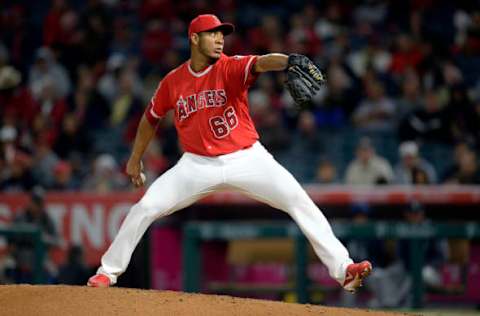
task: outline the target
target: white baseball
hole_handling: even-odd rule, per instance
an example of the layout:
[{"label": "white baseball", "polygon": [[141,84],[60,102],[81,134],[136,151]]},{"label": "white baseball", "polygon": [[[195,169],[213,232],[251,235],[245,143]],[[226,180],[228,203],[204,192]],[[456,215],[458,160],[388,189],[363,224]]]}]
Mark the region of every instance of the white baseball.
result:
[{"label": "white baseball", "polygon": [[140,173],[140,177],[142,181],[142,183],[145,183],[146,179],[146,175],[142,172]]}]

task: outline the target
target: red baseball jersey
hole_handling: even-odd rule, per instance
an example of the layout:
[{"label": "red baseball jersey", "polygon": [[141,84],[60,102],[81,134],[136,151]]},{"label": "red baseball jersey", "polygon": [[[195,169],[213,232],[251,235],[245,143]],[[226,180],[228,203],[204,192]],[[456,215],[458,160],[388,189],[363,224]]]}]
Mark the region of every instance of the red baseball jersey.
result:
[{"label": "red baseball jersey", "polygon": [[162,118],[170,109],[175,111],[175,124],[180,142],[184,151],[206,156],[214,156],[231,153],[250,146],[259,138],[249,113],[247,90],[257,77],[251,70],[258,56],[236,56],[230,57],[223,54],[216,63],[199,72],[194,72],[190,65],[189,60],[166,75],[160,83],[151,101],[148,111],[154,118]]}]

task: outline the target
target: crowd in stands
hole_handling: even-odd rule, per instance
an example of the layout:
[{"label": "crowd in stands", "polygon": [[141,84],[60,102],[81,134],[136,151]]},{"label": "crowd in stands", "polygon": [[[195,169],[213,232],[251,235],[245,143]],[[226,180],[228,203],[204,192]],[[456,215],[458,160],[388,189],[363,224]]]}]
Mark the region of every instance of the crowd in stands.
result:
[{"label": "crowd in stands", "polygon": [[[480,170],[477,153],[480,146],[480,4],[476,1],[423,0],[419,1],[286,1],[280,6],[274,1],[255,1],[87,0],[16,1],[2,0],[0,18],[0,190],[4,192],[29,190],[38,184],[49,190],[89,190],[99,192],[128,189],[128,182],[123,171],[139,120],[161,78],[170,70],[181,64],[189,55],[187,32],[189,20],[200,13],[213,13],[236,25],[236,32],[226,38],[225,49],[226,54],[262,54],[270,52],[299,53],[308,55],[324,70],[328,79],[326,85],[308,106],[299,110],[283,87],[284,73],[262,74],[249,94],[251,113],[264,145],[303,182],[362,184],[423,184],[446,183],[480,184]],[[181,153],[171,118],[166,117],[158,128],[158,136],[150,146],[144,160],[150,181],[174,164]]]}]

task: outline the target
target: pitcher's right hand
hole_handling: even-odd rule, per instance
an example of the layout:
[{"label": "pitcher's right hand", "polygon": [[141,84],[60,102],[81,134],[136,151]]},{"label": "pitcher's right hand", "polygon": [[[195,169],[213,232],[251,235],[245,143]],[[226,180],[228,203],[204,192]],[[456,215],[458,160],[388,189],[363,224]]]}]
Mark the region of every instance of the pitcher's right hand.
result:
[{"label": "pitcher's right hand", "polygon": [[143,186],[145,183],[146,178],[144,173],[143,172],[143,164],[141,160],[135,160],[131,158],[130,158],[127,163],[126,170],[127,175],[130,177],[131,181],[134,185],[136,188]]}]

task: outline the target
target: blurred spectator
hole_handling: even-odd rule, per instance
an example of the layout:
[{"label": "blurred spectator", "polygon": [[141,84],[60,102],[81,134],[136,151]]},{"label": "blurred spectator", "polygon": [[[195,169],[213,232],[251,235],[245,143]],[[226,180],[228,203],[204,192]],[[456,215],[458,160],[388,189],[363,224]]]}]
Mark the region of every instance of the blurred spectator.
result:
[{"label": "blurred spectator", "polygon": [[16,268],[16,263],[14,258],[12,252],[14,248],[12,244],[7,243],[7,250],[2,254],[4,255],[0,255],[0,285],[5,284],[12,284],[15,282],[14,277],[14,272]]},{"label": "blurred spectator", "polygon": [[144,108],[142,100],[137,97],[134,92],[134,84],[135,76],[131,71],[125,70],[120,75],[118,85],[119,83],[119,90],[114,99],[111,105],[110,118],[109,117],[111,131],[116,134],[114,141],[121,142],[130,142],[134,140],[137,125],[143,113]]},{"label": "blurred spectator", "polygon": [[297,126],[297,130],[293,137],[292,144],[292,150],[297,150],[305,155],[318,153],[322,147],[322,142],[316,126],[315,118],[311,112],[307,111],[302,111],[299,116]]},{"label": "blurred spectator", "polygon": [[363,100],[353,114],[353,121],[356,127],[372,131],[388,131],[393,130],[395,123],[395,113],[396,111],[394,103],[386,96],[383,85],[379,82],[366,81],[366,88],[367,98]]},{"label": "blurred spectator", "polygon": [[339,182],[338,176],[337,175],[337,171],[335,166],[330,160],[326,159],[322,159],[318,165],[316,170],[315,179],[315,183],[324,184],[335,184]]},{"label": "blurred spectator", "polygon": [[86,131],[80,128],[78,119],[75,115],[71,114],[67,114],[64,118],[62,124],[61,130],[56,138],[53,148],[58,157],[62,159],[68,159],[75,155],[80,155],[89,152],[89,143],[86,135]]},{"label": "blurred spectator", "polygon": [[33,157],[33,163],[32,170],[34,177],[38,184],[42,185],[44,187],[51,187],[54,180],[52,171],[58,163],[59,159],[53,151],[51,146],[48,142],[45,136],[41,135],[37,140]]},{"label": "blurred spectator", "polygon": [[17,224],[31,224],[38,225],[41,230],[43,239],[47,246],[53,246],[58,245],[58,238],[56,230],[52,220],[48,214],[46,210],[45,201],[45,190],[42,188],[37,186],[32,189],[30,196],[30,200],[24,210],[17,215],[13,221]]},{"label": "blurred spectator", "polygon": [[93,169],[91,174],[83,184],[83,189],[87,191],[91,191],[99,193],[105,193],[123,189],[128,183],[125,177],[118,168],[118,166],[115,160],[111,155],[107,154],[102,154],[96,158],[93,164]]},{"label": "blurred spectator", "polygon": [[47,47],[43,47],[37,50],[35,60],[29,74],[29,86],[34,96],[37,100],[42,98],[44,87],[48,85],[52,92],[55,98],[65,98],[71,91],[71,83],[66,71],[65,68],[56,61],[52,51]]},{"label": "blurred spectator", "polygon": [[467,85],[471,85],[478,81],[478,75],[480,72],[480,60],[478,57],[480,54],[480,12],[477,7],[476,9],[471,11],[471,22],[467,28],[466,37],[460,48],[459,54],[456,56],[455,60],[458,64]]},{"label": "blurred spectator", "polygon": [[339,32],[328,45],[325,46],[322,52],[327,61],[329,61],[332,63],[342,63],[349,50],[349,41],[348,34],[343,28],[342,32]]},{"label": "blurred spectator", "polygon": [[[43,188],[35,187],[30,194],[30,200],[26,208],[15,217],[14,224],[19,225],[25,224],[37,226],[40,230],[43,241],[48,249],[59,245],[59,239],[53,222],[46,210],[44,199],[44,192]],[[16,283],[31,283],[33,279],[34,248],[31,240],[26,240],[19,237],[15,239],[15,246],[14,255],[16,263],[15,278]],[[52,278],[56,276],[57,271],[55,266],[47,256],[44,263],[44,268],[48,278]]]},{"label": "blurred spectator", "polygon": [[[167,73],[171,70],[169,69],[174,69],[178,67],[181,63],[180,57],[182,55],[173,50],[168,50],[164,55],[158,68],[158,71],[153,71],[153,75],[162,75]],[[150,93],[146,99],[148,102],[153,94],[153,93]],[[156,83],[155,88],[158,86],[158,80],[154,82]],[[140,89],[143,88],[140,84]],[[144,94],[145,96],[145,91]]]},{"label": "blurred spectator", "polygon": [[3,125],[0,130],[0,142],[1,148],[0,146],[2,157],[6,163],[10,163],[13,161],[18,150],[16,143],[17,139],[17,132],[14,126],[8,125]]},{"label": "blurred spectator", "polygon": [[172,35],[168,30],[166,26],[166,21],[159,19],[151,19],[146,24],[146,29],[143,34],[141,42],[141,50],[143,59],[151,65],[156,65],[160,64],[163,56],[168,49],[172,48],[173,41]]},{"label": "blurred spectator", "polygon": [[[292,15],[290,19],[290,27],[286,38],[288,50],[294,51],[301,54],[305,54],[310,56],[314,56],[318,54],[320,50],[321,46],[321,42],[316,36],[314,30],[312,26],[307,24],[308,20],[307,22],[303,13],[298,13]],[[272,49],[272,43],[269,48]]]},{"label": "blurred spectator", "polygon": [[28,89],[21,85],[22,79],[20,72],[13,67],[9,66],[0,67],[0,117],[4,122],[10,120],[23,129],[27,128],[31,125],[35,114],[34,107],[34,103],[31,94]]},{"label": "blurred spectator", "polygon": [[51,6],[51,7],[44,20],[43,25],[43,44],[48,47],[51,47],[57,57],[57,61],[63,65],[69,73],[70,78],[75,78],[75,72],[79,62],[82,60],[82,53],[80,47],[83,36],[82,30],[80,29],[78,13],[72,8],[71,8],[67,0],[53,0]]},{"label": "blurred spectator", "polygon": [[85,285],[89,276],[90,272],[86,266],[84,262],[83,254],[83,250],[81,246],[75,245],[69,248],[68,253],[67,261],[62,265],[59,268],[58,278],[57,279],[59,284],[76,285]]},{"label": "blurred spectator", "polygon": [[406,114],[406,115],[400,123],[398,131],[401,140],[440,142],[448,142],[450,138],[447,127],[448,114],[444,111],[441,108],[438,97],[435,91],[427,91],[424,98],[423,107],[417,108]]},{"label": "blurred spectator", "polygon": [[31,168],[31,157],[22,153],[16,155],[14,160],[8,165],[3,158],[0,158],[0,167],[5,171],[1,173],[0,186],[0,190],[4,192],[23,192],[32,188],[37,182],[32,175]]},{"label": "blurred spectator", "polygon": [[433,184],[437,182],[437,176],[435,170],[430,163],[420,157],[418,146],[414,141],[407,141],[400,144],[399,153],[401,160],[395,168],[395,182],[399,184]]},{"label": "blurred spectator", "polygon": [[268,51],[272,51],[270,48],[276,40],[282,38],[283,29],[281,25],[280,21],[278,17],[273,15],[264,15],[261,19],[261,23],[259,26],[249,29],[247,35],[248,43],[250,44],[253,51],[259,54],[265,53]]},{"label": "blurred spectator", "polygon": [[395,75],[400,75],[406,73],[404,72],[411,68],[414,69],[419,65],[423,58],[421,50],[416,42],[412,37],[407,34],[399,34],[395,39],[395,47],[392,53],[392,61],[390,67],[390,72]]},{"label": "blurred spectator", "polygon": [[[427,286],[440,287],[440,276],[438,270],[440,264],[444,263],[447,257],[445,252],[447,248],[445,242],[441,240],[435,240],[429,239],[422,242],[421,249],[417,249],[414,251],[425,251],[425,259],[424,266],[422,270],[423,279]],[[430,222],[425,215],[425,211],[422,205],[415,201],[413,201],[406,210],[404,214],[405,222],[413,226],[429,226]],[[411,241],[405,240],[398,240],[398,258],[409,273],[412,270],[411,259],[412,252],[410,248],[412,247]]]},{"label": "blurred spectator", "polygon": [[445,182],[451,184],[480,184],[480,168],[478,167],[478,163],[476,153],[470,150],[465,150],[467,151],[460,152],[456,158],[457,165],[446,178]]},{"label": "blurred spectator", "polygon": [[373,25],[381,25],[387,15],[387,8],[386,4],[382,1],[367,1],[362,3],[355,7],[354,11],[352,14],[354,20],[359,21]]},{"label": "blurred spectator", "polygon": [[342,31],[343,27],[343,23],[342,18],[344,17],[340,3],[330,2],[324,11],[324,16],[320,17],[316,22],[314,27],[316,35],[322,40],[326,41],[332,39]]},{"label": "blurred spectator", "polygon": [[60,17],[58,34],[57,32],[51,40],[54,41],[50,44],[44,43],[51,47],[57,57],[58,62],[65,66],[65,67],[73,81],[76,77],[76,72],[79,62],[83,60],[81,46],[83,39],[83,33],[80,27],[78,13],[71,8],[68,8]]},{"label": "blurred spectator", "polygon": [[274,90],[274,82],[271,76],[267,75],[258,78],[257,84],[257,88],[252,89],[248,96],[250,111],[252,118],[257,126],[261,127],[265,118],[270,114],[274,104],[274,100],[273,99],[275,91]]},{"label": "blurred spectator", "polygon": [[288,131],[283,124],[282,119],[280,112],[275,110],[269,109],[262,109],[263,116],[261,124],[256,125],[260,136],[260,140],[262,143],[274,156],[278,154],[287,150],[290,146],[291,137]]},{"label": "blurred spectator", "polygon": [[387,72],[389,68],[391,61],[391,54],[382,46],[380,42],[380,38],[373,36],[369,38],[367,45],[363,48],[356,50],[352,51],[347,57],[347,61],[357,77],[363,77],[368,68],[371,67],[375,72],[379,74],[383,74]]},{"label": "blurred spectator", "polygon": [[444,171],[440,180],[443,182],[459,170],[460,161],[463,156],[468,152],[471,152],[472,150],[471,144],[467,142],[460,142],[455,145],[455,146],[452,153],[452,161],[451,165],[447,167]]},{"label": "blurred spectator", "polygon": [[450,132],[454,141],[465,141],[478,144],[480,132],[479,133],[480,115],[477,106],[473,103],[468,94],[467,87],[463,84],[458,84],[451,87],[450,92],[450,99],[446,109],[449,120],[449,126]]},{"label": "blurred spectator", "polygon": [[[315,176],[315,169],[314,167],[319,153],[323,152],[323,140],[316,125],[315,118],[310,111],[304,110],[299,113],[296,129],[294,130],[290,139],[290,146],[284,150],[277,152],[279,160],[290,160],[290,171],[297,177],[301,179],[300,181],[309,182],[313,181]],[[305,163],[297,163],[302,161]]]},{"label": "blurred spectator", "polygon": [[31,172],[32,162],[32,157],[22,149],[17,146],[17,130],[12,126],[6,125],[0,128],[0,191],[11,192],[11,191],[22,192],[30,189],[34,186],[35,182]]},{"label": "blurred spectator", "polygon": [[[401,120],[407,115],[413,116],[420,108],[422,104],[422,94],[419,78],[415,72],[409,72],[404,78],[401,87],[401,93],[400,97],[396,101],[397,114],[397,119]],[[408,123],[413,124],[410,120]],[[401,126],[398,128],[402,128]],[[408,119],[411,120],[411,118]]]},{"label": "blurred spectator", "polygon": [[112,26],[111,12],[102,1],[94,0],[88,0],[86,8],[81,16],[81,26],[83,30],[83,38],[81,45],[82,61],[91,66],[97,65],[101,61],[105,60],[108,54],[109,44],[110,43]]},{"label": "blurred spectator", "polygon": [[[413,254],[411,240],[397,240],[397,260],[383,268],[377,268],[372,274],[368,282],[368,286],[373,295],[372,299],[368,305],[373,308],[394,308],[411,306],[412,293],[411,262],[411,254]],[[423,252],[425,260],[422,270],[423,282],[429,287],[438,289],[442,287],[441,276],[439,270],[440,264],[444,263],[447,257],[446,253],[447,246],[444,241],[429,239],[418,241],[421,244],[419,249],[415,248],[415,252]],[[409,225],[414,229],[416,227],[427,227],[431,224],[427,219],[423,208],[419,203],[414,201],[406,208],[404,213],[405,223]]]},{"label": "blurred spectator", "polygon": [[41,117],[45,122],[45,128],[48,130],[49,136],[48,142],[52,145],[62,125],[63,118],[67,111],[67,105],[64,98],[58,95],[55,89],[55,84],[52,78],[45,78],[37,96],[35,102],[35,106],[37,114],[37,118]]},{"label": "blurred spectator", "polygon": [[72,168],[71,164],[65,161],[59,161],[55,166],[53,170],[53,183],[49,189],[56,191],[65,191],[79,189],[73,177]]},{"label": "blurred spectator", "polygon": [[[325,97],[320,103],[321,103],[314,111],[317,122],[320,128],[327,127],[339,128],[344,127],[346,123],[348,123],[351,113],[352,113],[357,102],[357,97],[355,91],[355,82],[343,66],[337,63],[331,63],[328,69],[327,76],[328,78]],[[320,95],[323,93],[320,90]]]},{"label": "blurred spectator", "polygon": [[[464,84],[463,83],[464,78],[463,78],[461,70],[452,62],[444,62],[441,68],[443,84],[447,87],[460,87]],[[458,95],[454,97],[458,99]]]},{"label": "blurred spectator", "polygon": [[110,115],[110,108],[108,103],[105,99],[99,92],[95,85],[94,76],[91,69],[86,67],[79,67],[78,74],[78,79],[76,88],[74,92],[67,100],[69,111],[76,118],[77,124],[81,129],[81,133],[86,134],[89,139],[97,132],[101,129],[106,127],[109,115]]},{"label": "blurred spectator", "polygon": [[351,185],[374,185],[391,183],[393,179],[393,171],[391,165],[383,158],[377,155],[373,146],[369,138],[363,138],[359,140],[356,151],[356,159],[354,160],[348,165],[345,177],[345,183]]},{"label": "blurred spectator", "polygon": [[113,37],[110,50],[110,56],[114,54],[120,54],[132,58],[139,55],[140,51],[140,46],[139,42],[132,29],[134,27],[131,22],[127,18],[123,17],[117,17],[114,21],[113,33]]},{"label": "blurred spectator", "polygon": [[49,46],[56,42],[60,41],[64,34],[61,34],[61,21],[62,17],[66,12],[68,10],[68,6],[66,0],[53,0],[52,5],[44,21],[43,28],[43,38],[45,46]]},{"label": "blurred spectator", "polygon": [[114,102],[120,92],[120,81],[122,76],[127,72],[132,78],[133,90],[135,97],[141,97],[143,92],[143,87],[140,79],[135,70],[135,65],[128,61],[125,56],[118,54],[112,54],[107,61],[107,72],[102,76],[98,82],[98,92],[110,103]]},{"label": "blurred spectator", "polygon": [[25,74],[28,70],[29,64],[31,61],[31,56],[36,47],[39,43],[37,35],[41,35],[41,31],[34,28],[31,22],[32,14],[29,14],[29,3],[20,3],[17,1],[10,2],[3,1],[1,6],[2,10],[2,14],[0,17],[0,40],[6,45],[8,54],[8,62]]}]

